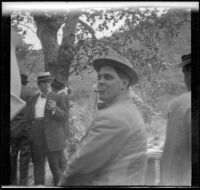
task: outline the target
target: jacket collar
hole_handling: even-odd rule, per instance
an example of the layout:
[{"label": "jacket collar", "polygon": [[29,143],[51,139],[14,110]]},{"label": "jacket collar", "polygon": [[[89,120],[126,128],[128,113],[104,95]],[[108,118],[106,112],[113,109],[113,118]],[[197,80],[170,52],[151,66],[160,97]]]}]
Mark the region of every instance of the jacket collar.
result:
[{"label": "jacket collar", "polygon": [[119,102],[131,99],[131,97],[129,93],[127,92],[124,93],[119,95],[113,99],[109,102],[104,103],[106,104],[106,108],[107,107],[116,103]]}]

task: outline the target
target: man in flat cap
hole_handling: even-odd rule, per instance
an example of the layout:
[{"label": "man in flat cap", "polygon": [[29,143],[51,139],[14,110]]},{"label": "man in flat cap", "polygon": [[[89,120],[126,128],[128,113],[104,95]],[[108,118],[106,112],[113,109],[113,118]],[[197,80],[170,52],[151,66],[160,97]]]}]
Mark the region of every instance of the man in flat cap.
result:
[{"label": "man in flat cap", "polygon": [[98,74],[98,86],[99,99],[105,102],[105,107],[99,110],[84,138],[79,148],[72,159],[62,177],[59,183],[59,186],[77,185],[84,185],[88,186],[93,185],[144,185],[144,180],[147,161],[147,157],[146,153],[147,149],[146,134],[143,120],[136,106],[134,105],[128,92],[129,86],[137,83],[138,77],[131,64],[127,59],[117,54],[107,54],[106,56],[100,57],[94,60],[93,65]]},{"label": "man in flat cap", "polygon": [[160,164],[161,172],[161,180],[160,185],[181,186],[191,186],[191,54],[182,56],[182,62],[178,66],[182,67],[182,71],[184,75],[184,79],[188,92],[185,93],[171,101],[169,105],[168,112],[168,118],[166,135],[166,139],[163,153]]},{"label": "man in flat cap", "polygon": [[[63,97],[63,98],[65,101],[65,106],[67,109],[67,113],[69,117],[69,96],[71,92],[71,88],[68,86],[67,88],[64,83],[60,80],[56,78],[54,78],[51,84],[52,91],[59,95],[59,96]],[[69,135],[69,121],[68,123],[69,118],[68,116],[67,122],[66,120],[64,129],[65,135],[65,139],[68,139]],[[63,154],[63,160],[62,165],[63,170],[65,169],[67,162],[67,161],[64,155],[64,151]]]},{"label": "man in flat cap", "polygon": [[[11,174],[10,183],[14,185],[27,185],[28,183],[28,171],[30,156],[30,151],[29,138],[27,134],[28,127],[25,122],[24,115],[24,109],[22,109],[13,119],[11,122],[10,135],[10,143],[11,147],[10,158]],[[26,102],[34,95],[34,92],[29,88],[26,85],[28,81],[27,78],[29,77],[25,76],[27,75],[21,74],[21,91],[20,98]],[[20,169],[19,176],[19,184],[17,181],[17,159],[20,152],[20,158],[19,171]]]},{"label": "man in flat cap", "polygon": [[40,91],[41,92],[30,98],[25,109],[25,118],[31,127],[29,132],[30,136],[30,142],[31,148],[32,158],[34,169],[34,175],[35,185],[45,185],[45,161],[47,157],[49,163],[50,169],[53,175],[54,184],[56,185],[62,173],[61,167],[60,165],[62,158],[65,145],[64,125],[68,116],[66,111],[65,100],[60,96],[51,91],[51,81],[50,72],[43,72],[39,73],[37,78]]},{"label": "man in flat cap", "polygon": [[[61,96],[65,99],[65,106],[67,107],[68,113],[69,115],[69,96],[71,92],[71,87],[68,86],[67,88],[64,83],[60,80],[59,80],[56,78],[54,78],[51,84],[51,87],[53,91],[57,94]],[[68,137],[69,133],[69,128],[68,123],[66,123],[65,130],[65,134],[66,138]]]}]

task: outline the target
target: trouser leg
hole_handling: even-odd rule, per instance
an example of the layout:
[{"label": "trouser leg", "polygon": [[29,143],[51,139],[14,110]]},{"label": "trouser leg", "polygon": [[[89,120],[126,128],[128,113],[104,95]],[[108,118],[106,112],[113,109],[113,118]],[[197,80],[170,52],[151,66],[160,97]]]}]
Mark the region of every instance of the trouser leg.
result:
[{"label": "trouser leg", "polygon": [[10,184],[12,185],[16,185],[18,184],[17,175],[17,160],[19,151],[19,147],[17,142],[13,142],[15,143],[11,143],[11,147],[10,160],[10,167],[11,171],[10,176]]},{"label": "trouser leg", "polygon": [[43,121],[38,121],[36,122],[35,122],[32,128],[31,135],[31,155],[34,168],[34,173],[35,185],[44,185],[45,183],[45,163],[46,153],[44,143],[44,136]]},{"label": "trouser leg", "polygon": [[31,154],[30,149],[30,145],[28,141],[27,143],[23,143],[23,144],[20,150],[20,175],[19,184],[22,185],[28,185],[28,179],[29,163]]},{"label": "trouser leg", "polygon": [[50,169],[53,175],[54,186],[55,184],[56,186],[59,181],[63,171],[63,151],[55,151],[51,152],[48,152],[47,155]]},{"label": "trouser leg", "polygon": [[62,174],[64,172],[67,166],[67,162],[68,163],[63,149],[62,154],[62,163],[61,161]]}]

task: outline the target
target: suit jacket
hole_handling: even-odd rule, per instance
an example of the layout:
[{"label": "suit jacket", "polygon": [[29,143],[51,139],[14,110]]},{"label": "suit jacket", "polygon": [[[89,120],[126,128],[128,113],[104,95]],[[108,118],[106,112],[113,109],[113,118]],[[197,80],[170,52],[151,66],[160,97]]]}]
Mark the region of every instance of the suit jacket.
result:
[{"label": "suit jacket", "polygon": [[171,102],[169,106],[168,117],[167,128],[166,139],[163,153],[160,164],[161,170],[161,185],[191,185],[191,91],[176,98]]},{"label": "suit jacket", "polygon": [[[44,120],[44,125],[45,135],[49,151],[57,151],[61,150],[65,148],[65,142],[64,127],[68,116],[66,112],[65,99],[60,96],[54,93],[55,92],[50,92],[47,97],[47,102],[49,98],[55,101],[57,106],[56,107],[55,113],[53,116],[52,111],[47,110],[46,106],[45,105]],[[38,98],[39,94],[38,94],[29,99],[27,103],[25,114],[26,121],[27,121],[32,129],[32,123],[34,121],[35,105]],[[30,138],[31,136],[31,129],[30,131]]]},{"label": "suit jacket", "polygon": [[24,119],[24,109],[22,109],[13,119],[10,123],[10,135],[11,145],[12,143],[16,143],[16,141],[18,141],[23,138],[27,139],[28,137],[26,133],[26,129],[24,129],[28,127],[26,127],[26,123]]},{"label": "suit jacket", "polygon": [[60,186],[75,185],[140,185],[138,184],[144,185],[144,179],[146,168],[147,157],[146,152],[147,151],[146,134],[144,124],[142,117],[134,104],[128,94],[124,94],[116,99],[106,108],[99,111],[96,116],[80,146],[71,162],[62,177],[59,183]]},{"label": "suit jacket", "polygon": [[[26,139],[28,138],[27,129],[26,123],[24,119],[24,109],[22,109],[13,119],[11,122],[11,131],[10,135],[11,137],[11,141],[19,141],[19,139]],[[24,86],[22,85],[20,98],[25,101],[27,102],[29,98],[31,98],[34,94],[34,93],[31,89],[26,86]]]},{"label": "suit jacket", "polygon": [[64,100],[66,108],[66,112],[68,116],[66,121],[65,124],[64,128],[65,136],[66,140],[69,136],[69,97],[63,92],[61,92],[61,93],[57,95],[61,96]]}]

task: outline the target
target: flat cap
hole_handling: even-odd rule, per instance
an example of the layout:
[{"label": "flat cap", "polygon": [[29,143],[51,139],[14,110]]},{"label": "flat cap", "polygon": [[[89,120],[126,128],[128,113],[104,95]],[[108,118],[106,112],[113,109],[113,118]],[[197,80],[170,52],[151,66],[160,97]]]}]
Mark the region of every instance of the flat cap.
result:
[{"label": "flat cap", "polygon": [[110,54],[112,53],[96,58],[93,62],[93,67],[98,73],[102,66],[110,66],[118,68],[128,75],[128,76],[130,79],[130,84],[133,85],[137,83],[139,79],[137,74],[134,70],[132,65],[129,60],[122,56],[118,54]]},{"label": "flat cap", "polygon": [[191,52],[190,54],[186,54],[181,57],[182,62],[178,64],[178,67],[182,67],[186,66],[186,65],[191,63]]}]

